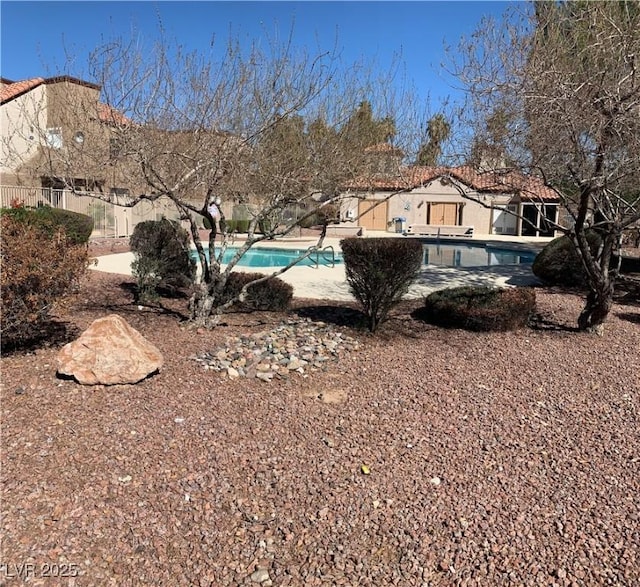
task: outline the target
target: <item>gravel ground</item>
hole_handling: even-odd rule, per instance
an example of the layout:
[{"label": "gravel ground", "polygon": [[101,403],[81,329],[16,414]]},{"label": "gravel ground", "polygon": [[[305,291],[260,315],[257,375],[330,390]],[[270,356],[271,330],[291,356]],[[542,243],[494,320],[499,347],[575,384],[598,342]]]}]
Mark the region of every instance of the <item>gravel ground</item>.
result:
[{"label": "gravel ground", "polygon": [[411,319],[411,304],[401,307],[375,339],[348,326],[352,311],[345,305],[297,300],[290,316],[320,320],[358,341],[318,369],[267,382],[205,369],[192,357],[221,348],[230,336],[247,335],[278,327],[285,318],[274,313],[229,314],[224,325],[211,332],[187,330],[179,323],[185,300],[166,301],[164,308],[139,310],[132,302],[129,280],[92,271],[75,302],[58,312],[69,333],[78,334],[95,318],[116,311],[163,351],[166,363],[159,374],[135,386],[85,387],[55,377],[56,346],[2,357],[2,527],[0,585],[222,586],[227,585],[478,585],[640,585],[640,307],[616,304],[602,337],[570,331],[582,304],[578,296],[539,291],[540,328],[510,333],[483,334],[434,328]]}]

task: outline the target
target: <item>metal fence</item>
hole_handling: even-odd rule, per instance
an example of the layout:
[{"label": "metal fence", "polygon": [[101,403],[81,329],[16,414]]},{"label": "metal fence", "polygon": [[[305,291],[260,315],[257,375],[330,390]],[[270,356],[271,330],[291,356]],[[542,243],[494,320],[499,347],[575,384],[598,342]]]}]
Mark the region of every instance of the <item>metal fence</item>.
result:
[{"label": "metal fence", "polygon": [[9,207],[21,205],[29,207],[35,207],[44,205],[76,212],[90,216],[94,221],[94,229],[91,238],[114,238],[131,236],[135,225],[142,221],[153,220],[158,220],[164,217],[173,220],[179,220],[179,213],[169,198],[161,198],[153,202],[143,200],[132,207],[121,206],[98,199],[98,195],[104,197],[104,194],[94,194],[79,195],[69,190],[50,188],[15,186],[0,186],[0,207]]}]

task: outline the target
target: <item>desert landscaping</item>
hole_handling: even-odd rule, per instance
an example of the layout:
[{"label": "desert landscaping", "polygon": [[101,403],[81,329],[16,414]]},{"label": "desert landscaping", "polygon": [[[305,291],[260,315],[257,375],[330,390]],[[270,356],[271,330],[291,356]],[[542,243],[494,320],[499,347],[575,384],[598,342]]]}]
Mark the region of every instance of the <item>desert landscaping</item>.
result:
[{"label": "desert landscaping", "polygon": [[[2,545],[5,584],[61,585],[636,585],[640,580],[638,395],[640,391],[640,308],[617,302],[602,336],[573,331],[582,303],[580,296],[553,289],[537,291],[539,317],[534,328],[504,333],[478,333],[441,329],[411,318],[417,301],[404,302],[376,337],[354,326],[355,304],[295,298],[289,313],[229,313],[218,328],[194,330],[184,326],[185,299],[163,299],[157,307],[138,307],[133,301],[131,277],[90,271],[74,299],[56,311],[57,329],[49,346],[2,356]],[[135,385],[85,386],[56,375],[56,358],[62,344],[77,337],[94,319],[112,314],[119,315],[161,351],[165,362],[158,373]],[[260,339],[284,325],[289,331],[312,330],[313,341],[339,340],[319,363],[277,372],[271,379],[231,377],[201,359],[214,356],[239,337]],[[51,576],[51,565],[67,577]]]}]

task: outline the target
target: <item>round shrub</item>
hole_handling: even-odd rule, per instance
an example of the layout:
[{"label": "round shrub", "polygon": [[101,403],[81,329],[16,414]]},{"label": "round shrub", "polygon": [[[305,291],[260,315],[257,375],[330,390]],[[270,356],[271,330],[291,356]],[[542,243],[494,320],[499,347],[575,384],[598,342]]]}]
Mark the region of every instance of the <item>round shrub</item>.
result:
[{"label": "round shrub", "polygon": [[10,216],[23,223],[40,228],[50,236],[55,235],[60,226],[64,227],[67,240],[69,244],[87,244],[93,230],[94,222],[90,216],[67,210],[59,209],[46,206],[35,208],[20,207],[1,210],[2,214]]},{"label": "round shrub", "polygon": [[[572,287],[584,287],[586,283],[586,275],[579,255],[569,236],[564,235],[549,242],[545,247],[536,257],[532,266],[533,273],[545,284]],[[591,251],[595,253],[601,242],[601,237],[594,230],[588,230],[586,234]]]},{"label": "round shrub", "polygon": [[[293,286],[276,277],[272,277],[264,281],[249,286],[247,290],[247,296],[243,302],[234,304],[237,307],[248,309],[268,311],[283,311],[289,308],[293,295]],[[222,304],[236,298],[246,284],[266,276],[260,273],[231,272],[228,277],[223,294]]]},{"label": "round shrub", "polygon": [[42,338],[43,326],[49,319],[53,305],[72,292],[88,266],[88,251],[86,245],[77,243],[65,233],[65,227],[59,226],[54,233],[50,227],[32,223],[19,215],[2,212],[0,219],[1,226],[0,253],[2,265],[0,289],[1,293],[0,324],[3,348],[17,347]]},{"label": "round shrub", "polygon": [[403,238],[348,238],[341,241],[347,279],[351,291],[360,304],[367,319],[369,330],[374,333],[380,324],[385,321],[391,308],[397,304],[407,292],[421,267],[423,255],[422,245],[418,240]]},{"label": "round shrub", "polygon": [[417,313],[419,318],[436,325],[451,328],[461,328],[474,331],[502,331],[513,330],[525,327],[535,310],[536,304],[535,291],[530,288],[510,288],[506,289],[487,287],[464,286],[435,291],[426,298],[424,307]]},{"label": "round shrub", "polygon": [[132,268],[133,274],[136,278],[138,287],[138,296],[141,301],[148,301],[158,296],[157,287],[166,287],[172,290],[190,286],[194,281],[196,273],[196,262],[190,254],[190,241],[188,233],[178,222],[163,218],[158,221],[147,221],[137,224],[130,239],[130,246],[135,258]]}]

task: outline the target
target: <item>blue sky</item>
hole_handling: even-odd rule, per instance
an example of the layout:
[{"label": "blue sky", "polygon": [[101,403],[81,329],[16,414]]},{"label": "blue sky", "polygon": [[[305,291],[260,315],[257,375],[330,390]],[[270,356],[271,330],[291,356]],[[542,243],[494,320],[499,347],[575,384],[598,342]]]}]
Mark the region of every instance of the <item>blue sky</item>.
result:
[{"label": "blue sky", "polygon": [[[214,37],[217,43],[225,41],[231,35],[247,45],[268,34],[284,37],[293,31],[294,45],[306,47],[310,52],[331,50],[336,44],[345,61],[374,60],[381,67],[386,69],[397,55],[408,79],[425,101],[427,94],[434,109],[447,96],[456,97],[456,92],[451,86],[454,82],[441,69],[445,43],[455,48],[462,35],[470,35],[485,14],[500,17],[508,2],[479,1],[349,2],[344,1],[322,2],[160,2],[156,1],[126,2],[49,1],[37,2],[2,0],[0,4],[1,34],[1,76],[13,80],[64,74],[85,78],[87,54],[95,47],[115,37],[135,37],[151,44],[157,32],[159,19],[168,35],[192,50],[208,51]],[[66,66],[67,55],[75,56],[71,66]]]}]

